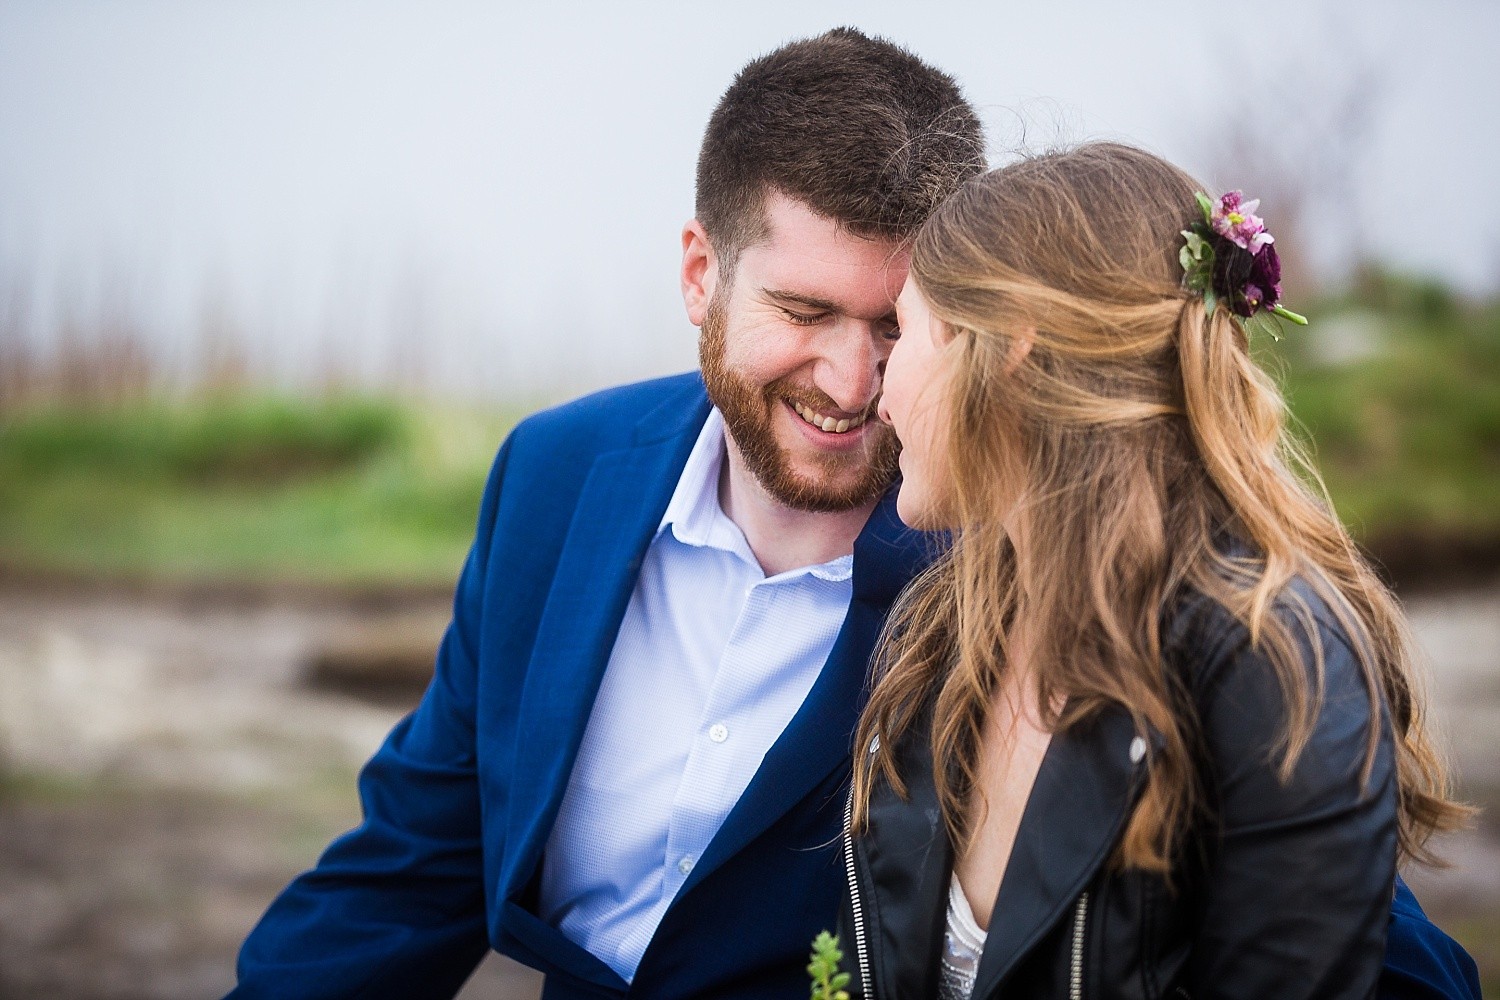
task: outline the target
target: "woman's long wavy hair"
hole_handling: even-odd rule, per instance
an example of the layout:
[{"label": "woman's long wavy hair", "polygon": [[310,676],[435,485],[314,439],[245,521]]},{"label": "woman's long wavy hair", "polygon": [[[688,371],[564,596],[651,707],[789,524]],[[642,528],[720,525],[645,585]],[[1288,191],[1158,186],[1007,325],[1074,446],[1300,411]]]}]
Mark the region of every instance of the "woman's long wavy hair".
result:
[{"label": "woman's long wavy hair", "polygon": [[[933,773],[950,836],[961,846],[973,832],[969,811],[986,717],[1002,688],[1020,620],[1026,622],[1026,659],[1043,725],[1056,733],[1116,704],[1130,711],[1138,730],[1159,735],[1150,774],[1115,858],[1122,866],[1164,872],[1203,799],[1195,763],[1196,721],[1179,682],[1164,668],[1162,624],[1169,603],[1192,591],[1218,603],[1243,624],[1276,673],[1286,709],[1279,771],[1288,779],[1311,735],[1321,699],[1322,665],[1311,609],[1287,585],[1298,576],[1312,586],[1348,633],[1367,679],[1373,719],[1386,709],[1395,735],[1401,855],[1432,862],[1424,846],[1431,832],[1460,824],[1468,810],[1450,799],[1444,766],[1429,739],[1413,668],[1413,649],[1402,612],[1340,524],[1303,452],[1286,430],[1285,406],[1276,386],[1251,358],[1242,324],[1223,307],[1208,316],[1203,297],[1183,291],[1177,257],[1184,229],[1200,214],[1193,193],[1204,189],[1176,167],[1135,147],[1100,143],[1028,159],[973,179],[941,206],[915,239],[910,272],[934,316],[947,327],[944,520],[953,530],[953,546],[897,601],[876,656],[876,684],[854,743],[862,749],[882,735],[876,754],[856,753],[855,829],[865,824],[872,785],[880,775],[905,794],[892,754],[902,734],[930,717]],[[1380,727],[1371,725],[1365,773],[1373,766]],[[1303,662],[1304,642],[1318,662]]]}]

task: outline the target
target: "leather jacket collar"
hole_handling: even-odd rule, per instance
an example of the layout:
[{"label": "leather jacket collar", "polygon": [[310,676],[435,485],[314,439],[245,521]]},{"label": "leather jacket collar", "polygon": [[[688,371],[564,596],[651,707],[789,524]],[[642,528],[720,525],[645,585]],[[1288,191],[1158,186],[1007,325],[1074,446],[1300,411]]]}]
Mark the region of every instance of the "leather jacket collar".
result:
[{"label": "leather jacket collar", "polygon": [[[1019,960],[1038,940],[1075,912],[1079,898],[1110,857],[1144,779],[1145,743],[1138,742],[1128,713],[1111,708],[1085,724],[1053,737],[1035,780],[994,909],[1005,917],[995,922],[985,943],[973,996],[993,996]],[[909,801],[903,802],[881,781],[872,796],[868,832],[853,841],[856,884],[864,909],[865,961],[880,963],[872,969],[883,997],[933,996],[932,978],[943,941],[946,898],[954,855],[936,798],[928,733],[914,731],[902,740],[896,760],[908,783]],[[850,952],[858,963],[861,950],[857,941]]]}]

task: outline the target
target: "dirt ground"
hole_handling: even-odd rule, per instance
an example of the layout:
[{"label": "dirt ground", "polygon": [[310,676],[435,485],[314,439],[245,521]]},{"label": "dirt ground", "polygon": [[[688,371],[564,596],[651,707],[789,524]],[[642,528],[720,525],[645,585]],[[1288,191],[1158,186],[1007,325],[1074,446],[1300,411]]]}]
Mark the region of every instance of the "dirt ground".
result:
[{"label": "dirt ground", "polygon": [[[268,594],[248,603],[221,595],[131,595],[25,591],[0,589],[0,1000],[202,1000],[230,989],[237,947],[273,896],[335,836],[359,821],[354,774],[416,695],[411,684],[387,683],[352,694],[314,683],[327,666],[371,647],[395,653],[397,664],[408,649],[434,650],[447,614],[446,604],[369,608],[313,599],[283,602]],[[533,972],[492,955],[477,972],[462,996],[495,1000],[533,1000],[541,984]]]},{"label": "dirt ground", "polygon": [[[232,986],[236,947],[281,885],[313,861],[326,841],[358,820],[352,777],[412,696],[396,683],[359,695],[309,684],[315,674],[353,649],[433,647],[447,613],[443,605],[363,608],[332,601],[236,601],[175,596],[33,591],[12,586],[0,589],[0,1000],[173,1000],[217,996]],[[1419,639],[1433,661],[1434,706],[1468,796],[1490,807],[1476,829],[1448,837],[1441,848],[1455,865],[1447,871],[1408,873],[1424,904],[1482,963],[1488,992],[1500,986],[1500,646],[1499,585],[1408,602]],[[534,1000],[541,984],[533,973],[491,955],[465,989],[464,999]]]}]

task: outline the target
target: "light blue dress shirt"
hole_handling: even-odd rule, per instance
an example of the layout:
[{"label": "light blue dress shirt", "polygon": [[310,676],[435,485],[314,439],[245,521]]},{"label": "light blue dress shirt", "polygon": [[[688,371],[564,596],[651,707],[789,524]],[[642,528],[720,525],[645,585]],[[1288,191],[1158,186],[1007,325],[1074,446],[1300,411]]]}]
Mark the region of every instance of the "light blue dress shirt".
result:
[{"label": "light blue dress shirt", "polygon": [[715,408],[704,425],[647,553],[624,617],[544,856],[540,884],[540,915],[630,981],[666,910],[758,768],[811,689],[842,627],[852,595],[852,555],[766,578],[738,527],[723,513],[717,495],[725,448],[722,416]]}]

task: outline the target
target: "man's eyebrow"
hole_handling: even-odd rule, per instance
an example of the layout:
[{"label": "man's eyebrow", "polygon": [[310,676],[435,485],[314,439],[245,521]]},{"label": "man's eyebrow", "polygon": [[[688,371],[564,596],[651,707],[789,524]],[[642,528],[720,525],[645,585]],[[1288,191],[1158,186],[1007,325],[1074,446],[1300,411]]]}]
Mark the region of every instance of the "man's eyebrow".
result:
[{"label": "man's eyebrow", "polygon": [[828,312],[839,313],[843,311],[839,305],[829,300],[788,291],[763,287],[760,292],[766,297],[787,304],[793,304]]}]

